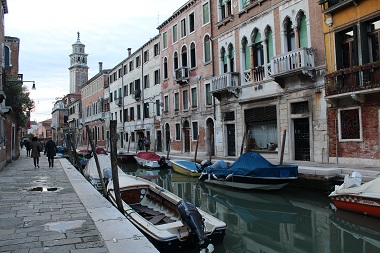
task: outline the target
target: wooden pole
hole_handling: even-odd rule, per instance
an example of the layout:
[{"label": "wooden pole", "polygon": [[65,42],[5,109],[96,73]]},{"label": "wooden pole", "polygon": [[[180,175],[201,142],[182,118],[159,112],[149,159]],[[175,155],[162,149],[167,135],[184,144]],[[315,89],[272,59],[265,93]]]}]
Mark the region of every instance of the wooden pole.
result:
[{"label": "wooden pole", "polygon": [[242,155],[244,150],[245,139],[246,137],[246,133],[244,133],[244,134],[241,146],[241,150],[240,155]]},{"label": "wooden pole", "polygon": [[76,151],[74,143],[71,140],[70,132],[67,136],[67,139],[70,144],[71,142],[71,146],[73,154],[77,167],[77,168],[81,173],[83,176],[83,172],[82,167],[77,154]]},{"label": "wooden pole", "polygon": [[194,162],[198,161],[197,160],[196,161],[198,148],[199,142],[199,134],[197,137],[196,149],[195,152]]},{"label": "wooden pole", "polygon": [[124,214],[124,211],[121,199],[119,183],[118,172],[117,159],[116,155],[117,151],[117,134],[116,130],[117,126],[117,121],[115,120],[111,120],[110,122],[110,126],[111,146],[111,157],[112,177],[117,207],[120,212]]},{"label": "wooden pole", "polygon": [[69,151],[69,159],[70,163],[74,164],[73,163],[73,156],[72,151],[73,153],[71,146],[71,138],[70,140],[69,135],[67,132],[65,136],[66,137],[66,141],[68,145],[67,144]]},{"label": "wooden pole", "polygon": [[103,195],[107,196],[105,195],[107,194],[105,184],[103,178],[103,174],[101,171],[99,162],[95,148],[93,142],[91,134],[91,132],[88,125],[86,125],[86,130],[88,138],[88,141],[91,146],[92,151],[94,159],[96,164],[99,177],[102,187],[103,193]]},{"label": "wooden pole", "polygon": [[167,155],[166,159],[169,160],[169,156],[171,145],[171,139],[169,138],[167,150]]},{"label": "wooden pole", "polygon": [[129,136],[128,141],[128,147],[127,151],[129,154],[130,146],[130,140],[131,138]]},{"label": "wooden pole", "polygon": [[280,164],[281,166],[283,162],[284,150],[285,146],[286,132],[286,128],[283,133],[282,141],[281,146],[280,160]]},{"label": "wooden pole", "polygon": [[213,147],[214,139],[213,134],[211,134],[210,145],[209,160],[211,162],[213,151]]}]

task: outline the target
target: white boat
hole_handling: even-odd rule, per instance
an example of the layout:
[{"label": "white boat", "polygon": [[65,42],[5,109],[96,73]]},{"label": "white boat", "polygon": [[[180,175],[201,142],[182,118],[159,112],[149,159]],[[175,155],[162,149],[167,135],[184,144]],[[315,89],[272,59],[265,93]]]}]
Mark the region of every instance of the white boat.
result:
[{"label": "white boat", "polygon": [[[195,248],[199,248],[201,252],[213,252],[213,245],[221,243],[224,238],[227,226],[224,222],[201,210],[190,203],[183,200],[178,196],[151,182],[144,179],[126,174],[119,178],[119,185],[121,198],[125,216],[153,243],[160,252],[177,252],[184,249]],[[113,180],[107,186],[108,195],[111,202],[117,207],[113,185]]]},{"label": "white boat", "polygon": [[166,157],[161,157],[157,154],[154,152],[150,151],[146,152],[144,151],[140,151],[133,157],[137,160],[135,161],[142,166],[153,169],[157,169],[166,168],[166,166],[170,166],[166,163],[165,158]]},{"label": "white boat", "polygon": [[[90,183],[98,190],[102,190],[102,188],[101,183],[94,156],[93,158],[92,156],[91,158],[86,165],[83,171],[84,176],[85,176]],[[105,177],[105,181],[108,181],[109,178],[112,177],[112,173],[111,160],[109,156],[105,154],[101,154],[97,155],[101,172],[104,179]],[[118,167],[118,174],[120,175],[124,175],[125,173],[121,170],[119,166]]]},{"label": "white boat", "polygon": [[346,176],[343,185],[336,185],[334,190],[329,196],[332,200],[336,208],[344,210],[368,215],[380,218],[380,177],[366,183],[361,184],[361,175],[357,172],[353,172],[351,176]]}]

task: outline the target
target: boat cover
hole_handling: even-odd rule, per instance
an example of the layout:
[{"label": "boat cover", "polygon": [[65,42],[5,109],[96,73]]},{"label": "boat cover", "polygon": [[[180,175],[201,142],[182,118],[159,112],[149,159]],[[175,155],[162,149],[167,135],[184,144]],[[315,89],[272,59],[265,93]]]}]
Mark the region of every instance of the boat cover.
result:
[{"label": "boat cover", "polygon": [[[93,156],[88,162],[83,172],[85,177],[94,178],[99,178],[99,177],[96,164],[95,159]],[[103,176],[103,170],[109,168],[111,168],[111,160],[109,156],[104,154],[100,154],[98,155],[97,155],[100,167],[102,174]],[[118,165],[118,173],[121,174],[125,174],[119,167]]]},{"label": "boat cover", "polygon": [[149,151],[147,152],[140,152],[136,154],[136,158],[137,156],[138,158],[150,161],[158,161],[160,160],[160,156],[158,155],[154,152],[149,152]]},{"label": "boat cover", "polygon": [[298,177],[298,166],[293,164],[285,165],[273,165],[258,153],[256,152],[248,152],[243,154],[236,160],[232,166],[225,168],[212,168],[212,166],[206,167],[203,171],[203,173],[211,173],[220,178],[226,177],[231,174],[235,176],[263,177],[279,177],[277,178],[285,177],[283,178],[292,177]]},{"label": "boat cover", "polygon": [[364,194],[369,194],[380,195],[380,177],[375,178],[377,179],[372,180],[361,185],[356,187],[353,187],[345,189],[342,186],[341,189],[336,189],[330,196],[353,194],[355,195]]}]

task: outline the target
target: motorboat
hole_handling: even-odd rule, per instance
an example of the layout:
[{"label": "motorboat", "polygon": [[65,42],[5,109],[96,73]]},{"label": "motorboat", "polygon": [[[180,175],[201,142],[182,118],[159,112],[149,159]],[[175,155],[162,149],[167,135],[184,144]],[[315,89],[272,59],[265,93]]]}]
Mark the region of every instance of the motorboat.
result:
[{"label": "motorboat", "polygon": [[[161,252],[176,252],[186,249],[198,249],[202,252],[212,252],[215,245],[221,243],[224,238],[227,225],[222,221],[196,207],[191,203],[182,199],[176,195],[152,182],[138,177],[127,174],[119,177],[119,186],[124,214],[155,246]],[[107,186],[108,195],[111,202],[117,207],[114,189],[113,180]]]},{"label": "motorboat", "polygon": [[[95,159],[95,157],[91,157],[88,161],[83,171],[83,174],[92,185],[98,190],[102,190],[102,187]],[[109,156],[105,154],[99,154],[97,156],[102,176],[106,182],[111,178],[112,178],[112,171],[111,160]],[[118,173],[119,175],[123,175],[125,174],[118,165]]]},{"label": "motorboat", "polygon": [[166,161],[165,157],[159,155],[152,151],[144,152],[146,151],[139,151],[134,157],[135,159],[139,165],[153,169],[158,169],[165,168],[170,165]]},{"label": "motorboat", "polygon": [[199,177],[200,175],[201,165],[198,163],[186,160],[174,159],[172,160],[171,161],[171,166],[174,171],[181,174],[188,175],[186,176]]},{"label": "motorboat", "polygon": [[221,160],[203,169],[199,178],[202,181],[213,184],[243,189],[249,189],[272,190],[280,189],[298,178],[298,166],[293,164],[279,165],[274,165],[268,161],[257,152],[249,152],[242,154],[230,167],[222,160]]},{"label": "motorboat", "polygon": [[329,196],[333,203],[336,208],[349,211],[363,214],[380,218],[380,176],[366,183],[362,184],[362,178],[361,174],[357,172],[354,172],[350,175],[346,175],[343,184],[339,185],[335,185],[334,190]]}]

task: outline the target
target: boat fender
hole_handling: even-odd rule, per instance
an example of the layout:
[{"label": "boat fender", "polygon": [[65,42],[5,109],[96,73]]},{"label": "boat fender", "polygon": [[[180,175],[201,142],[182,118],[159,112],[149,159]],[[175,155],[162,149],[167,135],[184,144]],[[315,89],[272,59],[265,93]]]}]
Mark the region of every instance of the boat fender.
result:
[{"label": "boat fender", "polygon": [[107,167],[103,169],[103,177],[107,179],[113,178],[112,177],[112,169],[109,167]]},{"label": "boat fender", "polygon": [[195,236],[198,241],[198,245],[201,249],[205,249],[210,244],[204,230],[204,222],[203,218],[195,206],[191,203],[187,201],[183,200],[182,200],[177,203],[177,210],[183,224],[190,229]]},{"label": "boat fender", "polygon": [[233,177],[233,173],[230,173],[232,174],[227,175],[225,179],[226,180],[228,180]]}]

